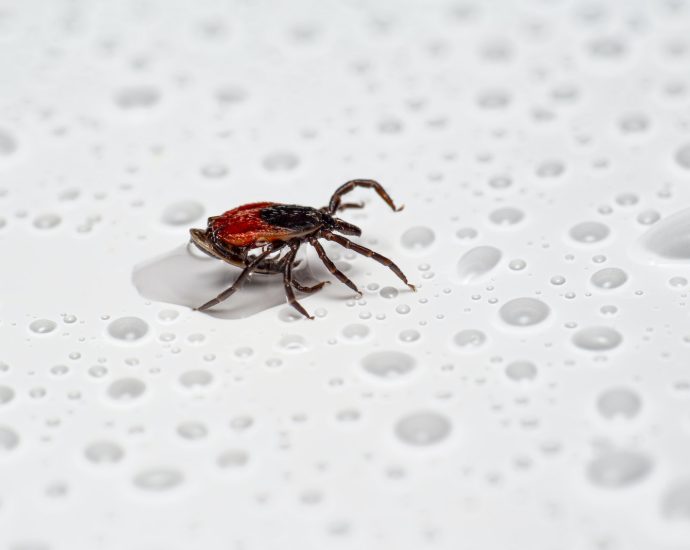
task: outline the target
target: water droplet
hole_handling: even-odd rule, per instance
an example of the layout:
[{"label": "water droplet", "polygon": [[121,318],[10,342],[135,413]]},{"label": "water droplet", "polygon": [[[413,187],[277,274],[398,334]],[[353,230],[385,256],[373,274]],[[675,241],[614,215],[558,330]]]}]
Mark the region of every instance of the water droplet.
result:
[{"label": "water droplet", "polygon": [[187,388],[197,388],[207,386],[211,384],[213,380],[213,376],[209,371],[199,369],[197,370],[192,370],[182,373],[179,378],[180,384]]},{"label": "water droplet", "polygon": [[520,360],[522,361],[514,361],[508,364],[505,369],[506,376],[512,380],[518,382],[525,380],[529,381],[535,379],[538,371],[536,365],[530,361]]},{"label": "water droplet", "polygon": [[677,262],[685,264],[690,258],[690,208],[686,208],[656,223],[641,236],[638,241],[639,250],[646,256],[651,256],[652,263],[672,263]]},{"label": "water droplet", "polygon": [[653,463],[646,455],[635,451],[610,449],[603,452],[589,463],[587,469],[588,479],[595,485],[606,488],[625,488],[642,480],[651,472]]},{"label": "water droplet", "polygon": [[142,86],[133,86],[120,89],[114,96],[115,104],[119,107],[126,110],[145,109],[155,106],[161,99],[161,94],[158,89],[150,86],[140,85]]},{"label": "water droplet", "polygon": [[664,492],[661,502],[661,508],[663,516],[669,520],[677,520],[690,522],[690,478],[676,480],[673,485]]},{"label": "water droplet", "polygon": [[269,154],[265,156],[262,162],[262,166],[269,172],[287,172],[296,169],[300,163],[299,157],[292,152],[278,151]]},{"label": "water droplet", "polygon": [[18,147],[17,141],[15,137],[10,133],[6,130],[0,128],[0,157],[6,157],[14,154]]},{"label": "water droplet", "polygon": [[515,259],[510,261],[508,266],[510,270],[516,271],[520,271],[526,268],[527,265],[525,261],[521,259]]},{"label": "water droplet", "polygon": [[84,451],[84,454],[87,460],[95,464],[113,464],[121,461],[124,456],[124,450],[119,444],[109,441],[97,441],[88,445]]},{"label": "water droplet", "polygon": [[0,453],[7,452],[12,450],[18,446],[19,442],[19,437],[17,433],[12,429],[6,426],[0,426]]},{"label": "water droplet", "polygon": [[143,490],[156,492],[169,490],[181,484],[184,478],[182,473],[178,470],[170,468],[151,468],[140,472],[136,474],[133,480],[134,485]]},{"label": "water droplet", "polygon": [[44,334],[49,333],[53,331],[57,328],[57,323],[51,320],[47,319],[39,319],[32,322],[29,326],[30,330],[35,333],[40,334]]},{"label": "water droplet", "polygon": [[107,393],[109,397],[117,401],[124,402],[135,400],[142,396],[146,390],[146,386],[144,382],[136,378],[121,378],[110,383],[107,390]]},{"label": "water droplet", "polygon": [[581,329],[574,334],[572,338],[574,345],[582,349],[590,351],[607,351],[613,349],[622,343],[623,338],[621,334],[613,328],[605,326],[592,326]]},{"label": "water droplet", "polygon": [[535,172],[538,177],[543,178],[555,178],[560,176],[564,173],[565,169],[565,164],[559,160],[551,159],[544,161],[538,165]]},{"label": "water droplet", "polygon": [[473,239],[477,237],[478,233],[476,229],[469,227],[464,227],[459,229],[458,229],[456,233],[456,237],[463,240],[468,239]]},{"label": "water droplet", "polygon": [[636,219],[640,224],[645,225],[651,225],[659,221],[660,217],[660,213],[655,210],[650,209],[642,211],[638,214]]},{"label": "water droplet", "polygon": [[53,228],[60,224],[62,220],[61,217],[56,214],[52,213],[47,213],[39,216],[34,219],[33,224],[37,229],[45,230]]},{"label": "water droplet", "polygon": [[482,331],[474,329],[465,329],[456,333],[453,338],[453,343],[463,351],[469,352],[473,352],[485,344],[486,340],[486,335]]},{"label": "water droplet", "polygon": [[280,340],[278,344],[279,347],[286,351],[293,352],[302,352],[307,350],[308,348],[306,340],[302,336],[295,334],[288,334],[283,336]]},{"label": "water droplet", "polygon": [[361,363],[363,368],[366,372],[379,378],[392,379],[398,378],[408,374],[414,370],[416,366],[416,360],[409,354],[397,351],[380,351],[369,354],[362,359]]},{"label": "water droplet", "polygon": [[627,388],[610,388],[602,393],[597,400],[597,408],[600,414],[605,418],[610,419],[618,417],[628,418],[632,418],[638,414],[642,405],[642,401],[637,393]]},{"label": "water droplet", "polygon": [[498,263],[502,255],[500,250],[491,246],[478,246],[466,252],[460,259],[455,270],[461,284],[470,284],[479,280],[494,268]]},{"label": "water droplet", "polygon": [[184,439],[193,441],[205,438],[208,434],[208,430],[206,426],[200,422],[194,421],[186,421],[179,424],[176,430],[178,435]]},{"label": "water droplet", "polygon": [[502,320],[509,325],[514,326],[531,326],[542,322],[550,315],[550,308],[542,301],[534,298],[526,297],[511,300],[507,302],[500,308],[499,313]]},{"label": "water droplet", "polygon": [[0,405],[4,405],[8,403],[14,399],[15,393],[13,389],[9,386],[1,385],[0,388]]},{"label": "water droplet", "polygon": [[488,219],[493,223],[500,226],[511,226],[520,223],[524,218],[524,212],[518,208],[510,207],[502,207],[491,212]]},{"label": "water droplet", "polygon": [[249,461],[249,456],[246,451],[239,449],[228,449],[219,454],[216,460],[217,465],[221,468],[240,468],[246,466]]},{"label": "water droplet", "polygon": [[149,325],[143,320],[137,317],[122,317],[110,322],[107,328],[107,331],[109,335],[118,340],[132,342],[142,338],[149,332]]},{"label": "water droplet", "polygon": [[435,241],[435,234],[430,228],[423,226],[415,226],[404,232],[401,238],[402,246],[407,249],[414,250],[420,250],[428,247]]},{"label": "water droplet", "polygon": [[592,284],[597,287],[603,289],[614,289],[623,285],[628,279],[626,272],[618,268],[605,268],[598,271],[592,275],[591,280]]},{"label": "water droplet", "polygon": [[229,169],[225,164],[218,162],[214,162],[212,163],[208,163],[203,165],[201,169],[201,175],[206,178],[211,179],[217,179],[225,177],[229,173]]},{"label": "water droplet", "polygon": [[406,415],[398,420],[395,425],[394,431],[396,436],[404,443],[415,446],[425,446],[437,444],[447,438],[451,431],[451,422],[446,416],[432,411],[420,411]]},{"label": "water droplet", "polygon": [[399,293],[399,291],[394,287],[387,286],[382,288],[379,292],[380,296],[387,299],[393,299],[397,297]]},{"label": "water droplet", "polygon": [[402,342],[408,342],[406,343],[414,342],[420,339],[421,335],[417,330],[411,329],[400,331],[399,338]]},{"label": "water droplet", "polygon": [[679,166],[686,170],[690,170],[690,143],[688,143],[683,145],[677,149],[675,155],[675,159]]},{"label": "water droplet", "polygon": [[569,232],[570,237],[575,241],[581,243],[589,244],[598,242],[604,239],[609,235],[610,231],[608,226],[600,222],[592,221],[580,223],[572,227]]},{"label": "water droplet", "polygon": [[163,223],[173,226],[182,226],[187,225],[201,217],[203,215],[204,209],[200,203],[191,200],[187,200],[174,203],[166,207],[163,212],[161,219]]},{"label": "water droplet", "polygon": [[370,329],[366,325],[360,324],[350,324],[345,327],[342,331],[342,335],[348,340],[353,341],[362,340],[366,338],[370,333]]}]

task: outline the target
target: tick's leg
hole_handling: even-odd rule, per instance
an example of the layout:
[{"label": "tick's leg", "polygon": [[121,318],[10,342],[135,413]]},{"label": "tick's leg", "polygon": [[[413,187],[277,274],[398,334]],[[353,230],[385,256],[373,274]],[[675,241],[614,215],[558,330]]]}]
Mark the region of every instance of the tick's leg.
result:
[{"label": "tick's leg", "polygon": [[353,242],[346,238],[329,232],[324,231],[320,234],[328,240],[335,242],[350,250],[371,258],[380,263],[390,268],[408,287],[414,291],[416,291],[416,287],[408,282],[407,278],[397,265],[391,260],[365,247]]},{"label": "tick's leg", "polygon": [[290,243],[291,250],[286,257],[287,258],[284,271],[284,284],[285,290],[289,304],[306,317],[310,319],[314,319],[296,299],[294,292],[292,288],[293,284],[292,275],[292,263],[299,247],[299,242],[294,243]]},{"label": "tick's leg", "polygon": [[[382,199],[395,211],[399,211],[403,209],[403,206],[399,207],[396,207],[392,199],[384,189],[381,184],[373,180],[363,179],[357,179],[355,180],[351,180],[342,185],[335,191],[330,200],[327,210],[332,214],[341,208],[341,197],[358,187],[373,188]],[[350,205],[354,203],[346,203],[348,205]],[[351,208],[352,206],[347,206]]]},{"label": "tick's leg", "polygon": [[316,292],[322,288],[327,284],[330,284],[330,281],[323,281],[316,284],[312,286],[304,286],[295,280],[293,279],[291,285],[296,289],[301,292],[310,294]]},{"label": "tick's leg", "polygon": [[[340,203],[337,208],[337,211],[341,211],[347,209],[361,209],[365,206],[364,202],[358,202],[356,203]],[[324,207],[319,210],[328,213],[333,213],[329,211],[329,207]]]},{"label": "tick's leg", "polygon": [[315,237],[309,239],[310,244],[315,248],[320,259],[331,273],[342,282],[361,296],[362,294],[355,284],[343,273],[339,270],[326,254],[323,248]]},{"label": "tick's leg", "polygon": [[231,287],[230,287],[221,293],[215,298],[206,303],[201,306],[193,309],[200,311],[206,310],[214,306],[223,301],[233,294],[241,285],[244,281],[268,255],[277,250],[285,244],[281,243],[275,246],[276,247],[270,246],[262,253],[251,260],[240,274]]}]

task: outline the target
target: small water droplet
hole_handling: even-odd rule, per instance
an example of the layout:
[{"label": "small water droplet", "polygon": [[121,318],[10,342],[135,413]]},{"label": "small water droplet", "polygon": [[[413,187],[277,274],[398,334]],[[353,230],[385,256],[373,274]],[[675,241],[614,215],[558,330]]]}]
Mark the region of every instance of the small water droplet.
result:
[{"label": "small water droplet", "polygon": [[161,467],[144,470],[135,475],[133,482],[135,486],[143,490],[157,492],[169,490],[181,484],[184,478],[182,473],[178,470],[170,468],[159,468]]},{"label": "small water droplet", "polygon": [[189,224],[200,218],[203,215],[204,209],[202,205],[196,201],[188,200],[181,201],[171,204],[165,208],[162,214],[161,219],[164,224],[175,226],[184,226]]}]

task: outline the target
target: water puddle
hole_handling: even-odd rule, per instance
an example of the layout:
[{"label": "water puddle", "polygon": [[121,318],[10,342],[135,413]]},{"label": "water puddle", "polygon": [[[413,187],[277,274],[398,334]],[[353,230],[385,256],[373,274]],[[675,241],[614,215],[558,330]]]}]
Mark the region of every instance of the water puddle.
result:
[{"label": "water puddle", "polygon": [[[220,260],[207,256],[193,248],[190,243],[178,247],[160,256],[136,265],[133,270],[132,281],[138,292],[144,297],[153,301],[170,303],[192,308],[197,307],[208,301],[230,286],[240,273],[241,269]],[[282,275],[255,274],[247,280],[241,288],[226,301],[202,313],[221,319],[242,319],[276,306],[287,304]],[[314,275],[302,248],[298,255],[299,265],[293,268],[294,277],[302,284],[313,285],[319,280],[331,279],[320,270]],[[297,297],[302,303],[307,299],[308,295],[296,292]]]}]

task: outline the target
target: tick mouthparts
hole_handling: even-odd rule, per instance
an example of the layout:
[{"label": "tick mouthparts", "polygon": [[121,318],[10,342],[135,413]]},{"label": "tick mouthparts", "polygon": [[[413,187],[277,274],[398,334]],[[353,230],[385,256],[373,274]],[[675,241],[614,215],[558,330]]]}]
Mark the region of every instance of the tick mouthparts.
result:
[{"label": "tick mouthparts", "polygon": [[334,225],[335,229],[342,233],[346,235],[361,236],[362,232],[360,228],[354,225],[337,218],[334,218]]}]

